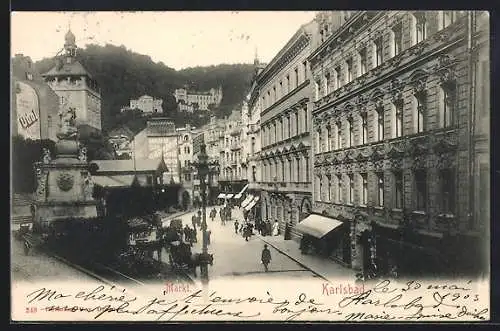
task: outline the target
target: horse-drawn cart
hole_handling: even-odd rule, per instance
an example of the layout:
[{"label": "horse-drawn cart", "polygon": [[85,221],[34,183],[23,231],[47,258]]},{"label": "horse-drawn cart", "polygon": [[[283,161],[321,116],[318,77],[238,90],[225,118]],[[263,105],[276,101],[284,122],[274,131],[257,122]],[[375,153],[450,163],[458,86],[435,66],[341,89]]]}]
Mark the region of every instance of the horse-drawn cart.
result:
[{"label": "horse-drawn cart", "polygon": [[191,268],[191,261],[192,255],[191,248],[190,244],[180,241],[174,241],[169,244],[169,261],[172,269],[177,270],[187,270]]}]

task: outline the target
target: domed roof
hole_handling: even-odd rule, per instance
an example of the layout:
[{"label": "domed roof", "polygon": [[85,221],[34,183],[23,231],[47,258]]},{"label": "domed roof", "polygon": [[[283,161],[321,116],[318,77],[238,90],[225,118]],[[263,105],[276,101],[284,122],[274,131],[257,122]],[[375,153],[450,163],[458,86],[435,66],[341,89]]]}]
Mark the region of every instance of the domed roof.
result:
[{"label": "domed roof", "polygon": [[68,30],[68,31],[65,36],[65,45],[71,45],[75,44],[75,35],[70,31],[72,30]]}]

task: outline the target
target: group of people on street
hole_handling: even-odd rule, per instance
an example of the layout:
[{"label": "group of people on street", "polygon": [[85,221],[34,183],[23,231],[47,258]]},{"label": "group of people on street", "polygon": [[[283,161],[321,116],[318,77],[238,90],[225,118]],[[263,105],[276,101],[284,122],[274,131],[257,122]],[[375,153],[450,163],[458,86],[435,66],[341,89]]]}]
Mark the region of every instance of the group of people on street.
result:
[{"label": "group of people on street", "polygon": [[232,209],[229,205],[225,205],[225,206],[221,208],[219,212],[221,220],[221,224],[224,226],[226,223],[226,222],[231,220],[232,218]]},{"label": "group of people on street", "polygon": [[279,230],[278,223],[277,219],[273,224],[269,219],[265,221],[256,221],[256,228],[260,235],[265,236],[274,236],[279,235]]},{"label": "group of people on street", "polygon": [[245,241],[248,241],[251,236],[253,235],[254,225],[250,222],[245,222],[240,225],[240,224],[236,219],[234,223],[235,234],[239,234],[243,236],[245,239]]}]

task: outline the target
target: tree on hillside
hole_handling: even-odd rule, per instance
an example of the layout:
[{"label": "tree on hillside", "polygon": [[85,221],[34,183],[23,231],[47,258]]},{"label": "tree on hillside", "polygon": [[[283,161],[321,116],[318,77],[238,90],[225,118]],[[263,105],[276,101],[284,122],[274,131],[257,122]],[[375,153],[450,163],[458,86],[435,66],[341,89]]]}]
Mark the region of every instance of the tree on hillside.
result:
[{"label": "tree on hillside", "polygon": [[[77,51],[77,58],[85,67],[98,83],[101,90],[102,124],[104,133],[117,126],[117,118],[123,106],[129,104],[130,100],[146,94],[163,99],[164,114],[172,118],[176,123],[184,121],[185,117],[193,121],[199,121],[196,116],[187,116],[177,112],[177,106],[173,94],[174,90],[187,84],[199,90],[206,90],[222,86],[223,96],[219,110],[214,112],[222,117],[228,115],[237,105],[241,101],[248,90],[250,80],[254,71],[253,65],[245,64],[229,65],[225,64],[214,66],[189,68],[177,71],[160,62],[155,64],[150,57],[127,50],[124,46],[117,46],[111,45],[101,46],[91,44]],[[55,64],[55,59],[43,59],[35,64],[38,71],[44,73],[51,69]],[[146,125],[140,121],[136,122],[140,125]]]}]

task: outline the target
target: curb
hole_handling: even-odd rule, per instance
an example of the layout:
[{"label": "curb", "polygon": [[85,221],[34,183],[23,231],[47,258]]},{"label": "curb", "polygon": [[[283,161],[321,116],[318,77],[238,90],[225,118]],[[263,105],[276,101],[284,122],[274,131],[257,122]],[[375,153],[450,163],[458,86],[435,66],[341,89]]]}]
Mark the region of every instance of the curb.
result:
[{"label": "curb", "polygon": [[302,267],[312,272],[312,273],[330,283],[332,282],[328,279],[301,262],[291,255],[282,249],[273,244],[266,240],[260,235],[257,235],[258,238],[269,245],[275,249],[279,252],[285,255],[291,259]]}]

